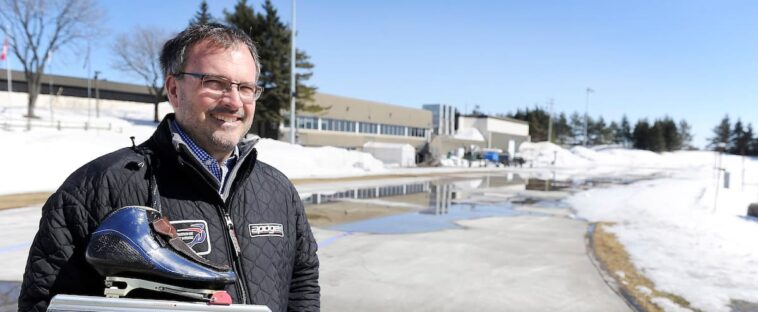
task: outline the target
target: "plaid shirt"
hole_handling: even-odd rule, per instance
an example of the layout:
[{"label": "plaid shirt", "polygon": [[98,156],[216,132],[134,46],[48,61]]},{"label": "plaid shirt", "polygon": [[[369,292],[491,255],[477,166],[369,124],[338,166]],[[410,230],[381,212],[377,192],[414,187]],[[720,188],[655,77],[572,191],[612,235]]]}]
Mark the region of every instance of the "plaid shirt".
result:
[{"label": "plaid shirt", "polygon": [[170,120],[170,127],[173,132],[178,134],[187,145],[189,149],[198,161],[203,164],[208,171],[215,177],[219,183],[219,192],[221,193],[225,184],[228,179],[228,171],[235,166],[238,159],[239,153],[238,147],[235,148],[230,157],[221,164],[214,158],[194,142],[181,128],[175,120]]}]

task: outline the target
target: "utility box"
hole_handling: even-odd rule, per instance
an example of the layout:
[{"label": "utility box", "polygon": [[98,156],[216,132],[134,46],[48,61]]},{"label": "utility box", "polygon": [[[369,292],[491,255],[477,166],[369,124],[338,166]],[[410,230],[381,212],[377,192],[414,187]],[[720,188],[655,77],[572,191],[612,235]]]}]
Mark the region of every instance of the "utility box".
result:
[{"label": "utility box", "polygon": [[758,218],[758,203],[751,203],[748,208],[747,214],[748,216]]},{"label": "utility box", "polygon": [[730,185],[730,172],[728,171],[724,171],[724,187],[725,189],[729,189]]}]

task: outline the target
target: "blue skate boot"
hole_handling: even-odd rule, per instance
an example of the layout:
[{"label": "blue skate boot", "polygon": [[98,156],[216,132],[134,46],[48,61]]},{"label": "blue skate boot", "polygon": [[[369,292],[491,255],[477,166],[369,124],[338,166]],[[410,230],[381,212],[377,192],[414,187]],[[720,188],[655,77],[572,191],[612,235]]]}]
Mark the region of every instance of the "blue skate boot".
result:
[{"label": "blue skate boot", "polygon": [[176,229],[155,209],[139,206],[128,206],[119,209],[109,215],[93,233],[86,251],[86,259],[96,271],[106,278],[105,296],[115,298],[125,296],[134,289],[145,289],[218,304],[231,304],[231,298],[223,291],[217,291],[237,281],[237,276],[228,266],[215,264],[199,256],[178,237]]}]

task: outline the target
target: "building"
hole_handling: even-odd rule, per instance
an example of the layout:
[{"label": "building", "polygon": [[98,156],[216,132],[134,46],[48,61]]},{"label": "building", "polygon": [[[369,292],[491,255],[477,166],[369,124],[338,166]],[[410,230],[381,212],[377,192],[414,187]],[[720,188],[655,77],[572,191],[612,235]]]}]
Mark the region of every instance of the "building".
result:
[{"label": "building", "polygon": [[[428,143],[431,137],[432,125],[432,112],[425,110],[357,99],[321,93],[315,93],[313,104],[322,107],[323,111],[315,113],[305,112],[298,112],[296,137],[297,143],[306,146],[333,146],[361,150],[366,143],[371,142],[402,144],[408,144],[412,146],[418,151]],[[283,123],[280,127],[280,140],[288,141],[290,129],[288,124]]]},{"label": "building", "polygon": [[[37,101],[38,105],[50,101],[50,96],[58,96],[69,97],[69,100],[74,101],[77,99],[86,101],[88,96],[93,99],[143,103],[153,103],[154,97],[149,93],[148,88],[144,85],[139,85],[107,81],[105,80],[89,80],[80,78],[65,76],[44,74],[41,79],[42,83]],[[15,104],[26,104],[28,96],[28,85],[23,71],[11,71],[13,102]],[[0,90],[2,94],[0,97],[0,103],[7,102],[8,95],[7,72],[4,70],[0,72]]]},{"label": "building", "polygon": [[432,112],[433,129],[432,132],[435,135],[453,135],[455,132],[455,120],[456,112],[455,108],[450,105],[440,104],[426,104],[421,107],[425,110],[428,110]]},{"label": "building", "polygon": [[458,117],[458,129],[475,129],[479,131],[485,140],[483,148],[496,149],[500,149],[512,155],[515,154],[519,145],[524,142],[530,141],[528,122],[511,118],[503,117],[495,117],[483,115],[467,115]]}]

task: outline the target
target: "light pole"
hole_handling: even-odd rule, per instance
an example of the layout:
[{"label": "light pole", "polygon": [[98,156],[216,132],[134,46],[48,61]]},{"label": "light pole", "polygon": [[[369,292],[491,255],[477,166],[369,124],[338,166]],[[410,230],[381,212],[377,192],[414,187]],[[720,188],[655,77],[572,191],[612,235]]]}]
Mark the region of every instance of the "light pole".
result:
[{"label": "light pole", "polygon": [[296,79],[295,75],[296,59],[295,37],[296,35],[296,0],[292,0],[292,18],[291,41],[291,78],[290,93],[291,97],[290,102],[290,143],[295,145],[296,137],[296,129],[297,125],[296,118]]},{"label": "light pole", "polygon": [[589,87],[587,88],[586,89],[586,97],[584,123],[584,146],[587,146],[588,142],[588,109],[590,92],[591,94],[595,91]]},{"label": "light pole", "polygon": [[99,118],[99,86],[98,79],[99,75],[101,72],[96,70],[94,73],[95,92],[96,100],[96,118]]}]

